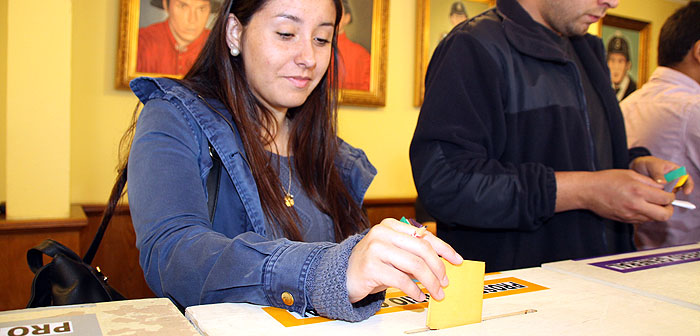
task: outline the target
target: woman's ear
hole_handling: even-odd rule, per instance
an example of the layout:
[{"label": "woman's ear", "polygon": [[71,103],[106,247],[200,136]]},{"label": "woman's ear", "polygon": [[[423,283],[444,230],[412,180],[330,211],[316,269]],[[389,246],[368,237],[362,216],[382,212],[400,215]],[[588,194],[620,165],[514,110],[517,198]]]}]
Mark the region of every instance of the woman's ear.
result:
[{"label": "woman's ear", "polygon": [[227,21],[226,30],[226,41],[229,48],[232,56],[239,56],[241,49],[241,38],[243,30],[243,27],[239,21],[234,14],[229,14]]}]

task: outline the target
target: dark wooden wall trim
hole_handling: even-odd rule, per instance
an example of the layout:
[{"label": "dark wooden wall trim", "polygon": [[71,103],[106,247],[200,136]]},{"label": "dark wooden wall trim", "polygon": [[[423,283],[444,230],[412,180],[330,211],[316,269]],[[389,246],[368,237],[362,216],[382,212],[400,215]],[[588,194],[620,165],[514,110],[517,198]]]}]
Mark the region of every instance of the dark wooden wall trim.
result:
[{"label": "dark wooden wall trim", "polygon": [[[25,307],[30,297],[33,274],[27,265],[26,256],[27,250],[48,238],[58,241],[82,256],[89,246],[99,226],[104,205],[73,205],[71,209],[71,216],[66,219],[26,220],[8,220],[0,218],[0,258],[0,294],[0,310],[20,309]],[[135,246],[135,236],[127,206],[120,206],[109,226],[92,265],[97,266],[109,277],[109,283],[128,298],[142,298],[154,296],[146,284],[138,260],[138,252]],[[44,262],[50,262],[47,257]]]},{"label": "dark wooden wall trim", "polygon": [[7,220],[3,216],[0,220],[0,266],[0,274],[0,310],[16,309],[25,307],[30,297],[33,275],[28,266],[26,256],[27,250],[35,246],[46,238],[51,238],[62,243],[75,251],[79,251],[80,245],[80,232],[87,227],[88,221],[80,206],[72,206],[70,217],[65,219],[19,220]]},{"label": "dark wooden wall trim", "polygon": [[[156,297],[146,283],[139,261],[139,253],[136,247],[136,237],[132,224],[128,205],[122,204],[117,206],[92,265],[99,266],[104,274],[109,277],[108,283],[129,299]],[[82,206],[88,219],[87,227],[80,236],[81,244],[81,254],[85,253],[90,245],[99,227],[106,204],[84,204]]]},{"label": "dark wooden wall trim", "polygon": [[[60,242],[82,255],[86,252],[99,226],[102,215],[105,208],[105,204],[84,204],[71,206],[71,215],[68,219],[12,221],[0,217],[0,260],[0,310],[19,309],[25,307],[30,295],[31,283],[34,276],[26,264],[26,251],[49,237]],[[104,274],[108,276],[110,284],[128,298],[132,299],[154,297],[153,293],[146,284],[139,262],[139,255],[135,245],[136,238],[132,225],[128,205],[123,204],[118,206],[92,265],[100,267]],[[390,198],[385,199],[366,199],[363,208],[367,213],[371,223],[376,224],[386,217],[397,218],[415,216],[414,205],[415,198]]]},{"label": "dark wooden wall trim", "polygon": [[79,229],[87,225],[87,221],[84,213],[80,206],[74,204],[70,209],[70,214],[68,218],[50,219],[32,220],[23,219],[17,220],[9,220],[5,218],[5,215],[0,216],[0,231],[12,231],[31,230],[51,228]]},{"label": "dark wooden wall trim", "polygon": [[415,217],[415,207],[414,209],[415,198],[384,198],[380,199],[366,199],[363,204],[363,207],[367,213],[371,224],[377,224],[385,218],[394,218],[399,219],[402,217],[410,218]]}]

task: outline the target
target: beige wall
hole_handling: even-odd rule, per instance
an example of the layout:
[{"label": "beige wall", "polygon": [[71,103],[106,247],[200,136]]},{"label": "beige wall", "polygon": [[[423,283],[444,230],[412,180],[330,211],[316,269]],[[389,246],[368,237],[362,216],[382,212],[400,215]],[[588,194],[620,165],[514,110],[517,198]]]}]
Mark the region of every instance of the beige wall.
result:
[{"label": "beige wall", "polygon": [[118,39],[119,12],[120,8],[119,0],[87,1],[74,1],[72,78],[73,86],[71,97],[72,110],[71,127],[71,199],[73,203],[105,202],[116,175],[117,155],[117,148],[121,135],[128,126],[133,109],[137,102],[136,97],[127,90],[118,90],[114,88]]},{"label": "beige wall", "polygon": [[[117,159],[117,146],[121,135],[128,124],[136,99],[129,91],[113,89],[116,63],[119,0],[73,1],[71,107],[70,201],[74,203],[105,202],[113,181]],[[415,23],[415,0],[391,0],[390,4],[388,53],[389,57],[386,107],[379,108],[342,107],[340,113],[340,135],[350,143],[365,150],[379,172],[367,195],[371,198],[396,197],[415,197],[415,192],[408,157],[408,149],[417,118],[419,109],[412,106],[413,94]],[[656,66],[656,40],[661,23],[681,3],[671,0],[621,0],[621,6],[610,13],[653,23],[650,56],[650,71]],[[5,200],[6,180],[4,176],[6,159],[5,155],[6,63],[5,51],[0,56],[0,130],[0,194],[0,201]],[[0,0],[0,50],[6,50],[7,0]]]},{"label": "beige wall", "polygon": [[7,0],[1,0],[0,3],[0,202],[6,201],[6,137],[7,131],[6,131],[7,81],[7,20],[7,13],[8,5]]}]

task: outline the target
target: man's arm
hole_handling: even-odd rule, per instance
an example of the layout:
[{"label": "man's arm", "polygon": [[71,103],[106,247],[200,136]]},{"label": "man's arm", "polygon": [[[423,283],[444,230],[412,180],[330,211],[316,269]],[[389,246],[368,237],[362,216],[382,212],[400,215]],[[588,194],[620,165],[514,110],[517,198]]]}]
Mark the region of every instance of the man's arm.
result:
[{"label": "man's arm", "polygon": [[426,80],[426,95],[410,150],[410,155],[414,180],[421,200],[430,213],[444,223],[454,223],[477,228],[534,230],[553,214],[556,192],[554,173],[552,169],[540,163],[528,163],[514,164],[493,159],[502,156],[507,149],[507,128],[504,98],[508,96],[508,83],[497,57],[472,36],[464,32],[450,34],[433,53]]},{"label": "man's arm", "polygon": [[[577,209],[588,209],[603,217],[630,223],[653,221],[667,221],[673,215],[673,208],[670,204],[675,198],[673,193],[663,191],[664,184],[668,182],[663,178],[665,174],[679,167],[677,164],[651,156],[643,156],[635,159],[631,162],[629,170],[606,170],[595,172],[555,172],[557,183],[557,199],[555,211],[559,212]],[[694,189],[694,181],[690,177],[681,189],[688,195]]]}]

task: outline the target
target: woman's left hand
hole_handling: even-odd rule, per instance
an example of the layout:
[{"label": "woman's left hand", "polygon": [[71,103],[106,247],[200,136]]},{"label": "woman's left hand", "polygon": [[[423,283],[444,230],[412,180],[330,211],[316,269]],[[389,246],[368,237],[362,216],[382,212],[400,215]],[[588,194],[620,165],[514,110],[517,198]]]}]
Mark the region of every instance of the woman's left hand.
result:
[{"label": "woman's left hand", "polygon": [[445,296],[442,287],[449,285],[444,265],[439,256],[456,265],[462,264],[463,259],[451,246],[427,231],[420,237],[411,236],[417,228],[387,217],[380,223],[371,228],[364,238],[353,248],[349,261],[347,273],[347,285],[350,302],[355,303],[370,294],[379,292],[389,287],[393,287],[401,290],[415,300],[420,301],[425,300],[425,295],[412,279],[417,279],[427,289],[431,296],[439,300]]}]

